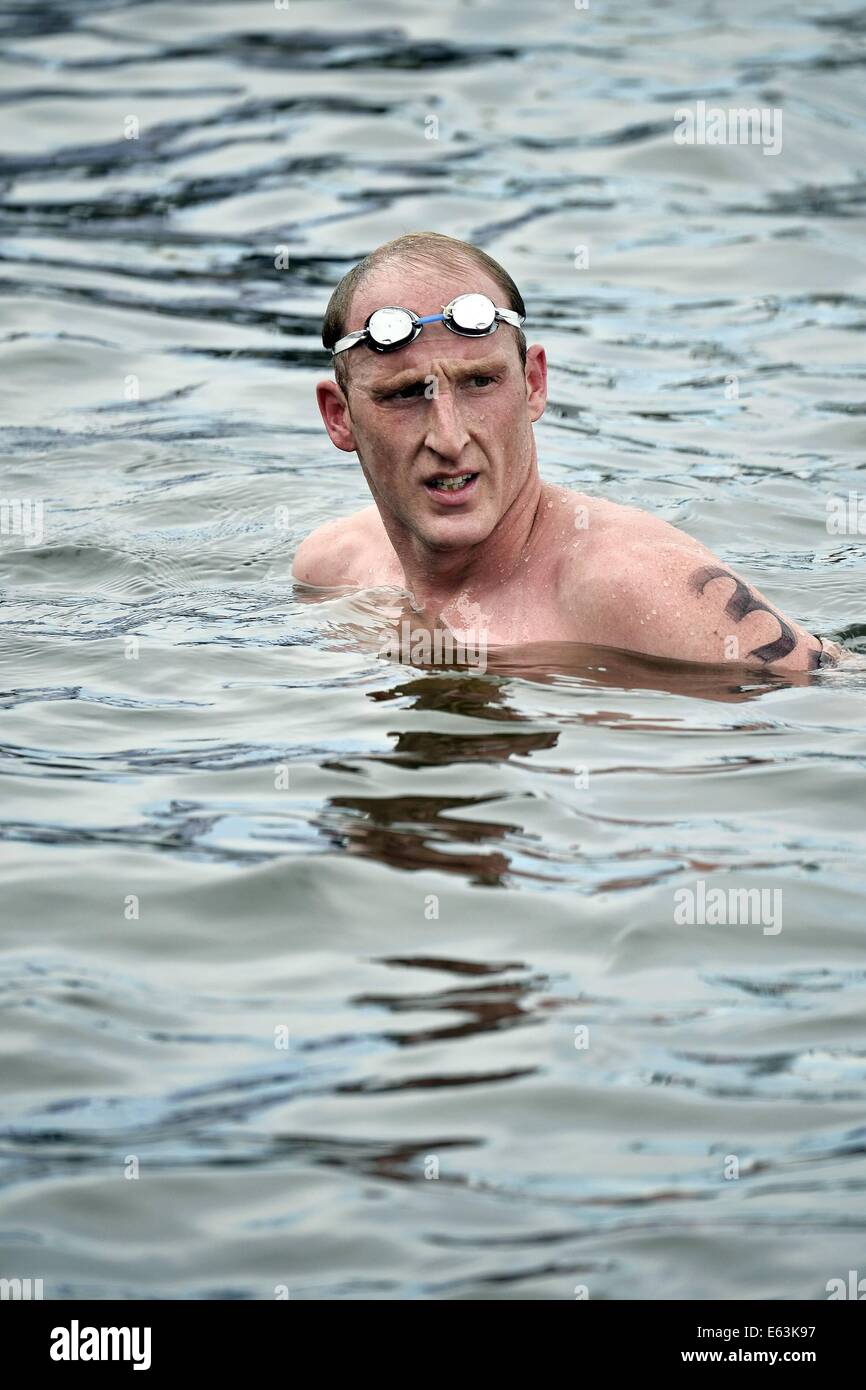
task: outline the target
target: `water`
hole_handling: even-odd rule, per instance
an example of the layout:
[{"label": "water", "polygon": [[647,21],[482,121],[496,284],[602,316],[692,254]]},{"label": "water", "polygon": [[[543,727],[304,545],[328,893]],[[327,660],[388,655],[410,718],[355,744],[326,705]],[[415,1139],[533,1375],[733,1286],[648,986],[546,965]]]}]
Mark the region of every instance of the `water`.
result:
[{"label": "water", "polygon": [[[292,587],[293,548],[316,523],[366,502],[358,463],[331,448],[314,407],[319,320],[332,285],[357,256],[398,232],[430,226],[483,244],[514,273],[552,362],[551,406],[536,430],[544,477],[652,510],[701,538],[798,620],[862,653],[866,644],[863,535],[827,532],[827,498],[863,488],[864,11],[842,4],[565,5],[469,4],[116,4],[83,1],[4,10],[0,343],[5,495],[44,500],[44,539],[2,536],[3,1128],[0,1143],[0,1275],[44,1278],[46,1297],[181,1297],[467,1299],[676,1298],[824,1299],[827,1279],[865,1271],[864,674],[855,669],[744,684],[693,668],[658,667],[587,649],[523,651],[489,672],[412,670],[377,658],[382,593],[321,597]],[[783,109],[784,150],[675,145],[672,112],[699,100]],[[674,893],[697,884],[781,891],[784,926],[675,924]]]}]

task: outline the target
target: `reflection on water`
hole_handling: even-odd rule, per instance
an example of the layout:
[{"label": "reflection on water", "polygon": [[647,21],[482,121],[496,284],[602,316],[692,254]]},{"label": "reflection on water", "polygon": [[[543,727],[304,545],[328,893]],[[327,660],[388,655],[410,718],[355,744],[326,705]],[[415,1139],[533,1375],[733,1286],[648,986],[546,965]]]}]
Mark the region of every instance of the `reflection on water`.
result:
[{"label": "reflection on water", "polygon": [[[536,431],[544,477],[652,510],[698,536],[807,627],[866,652],[862,535],[827,530],[827,499],[861,490],[864,284],[858,217],[863,205],[863,23],[850,8],[758,3],[593,7],[445,4],[148,5],[77,0],[9,11],[2,20],[0,350],[5,495],[44,502],[44,537],[0,534],[4,668],[0,738],[5,1113],[0,1139],[0,1276],[44,1278],[46,1297],[188,1297],[299,1298],[572,1298],[579,1282],[596,1298],[818,1298],[862,1256],[866,1175],[862,809],[866,738],[862,665],[797,678],[689,667],[598,648],[544,644],[490,652],[487,669],[413,667],[382,659],[382,637],[403,603],[395,590],[323,595],[291,584],[294,545],[318,522],[366,502],[358,464],[329,446],[314,406],[320,316],[334,282],[360,253],[401,231],[428,226],[482,243],[514,273],[551,361],[551,406]],[[784,110],[783,152],[673,144],[673,111],[701,99]],[[782,891],[784,928],[769,936],[758,921],[676,925],[674,893],[696,886]]]}]

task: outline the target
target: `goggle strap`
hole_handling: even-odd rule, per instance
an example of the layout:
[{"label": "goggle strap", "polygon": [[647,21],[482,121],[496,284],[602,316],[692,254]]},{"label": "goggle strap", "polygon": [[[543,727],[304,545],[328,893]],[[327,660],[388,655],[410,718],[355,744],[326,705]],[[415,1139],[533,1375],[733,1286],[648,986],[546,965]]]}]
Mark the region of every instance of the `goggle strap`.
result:
[{"label": "goggle strap", "polygon": [[507,309],[496,309],[496,318],[519,328],[525,323],[525,316],[521,315],[515,311]]},{"label": "goggle strap", "polygon": [[[370,337],[369,331],[366,327],[349,334],[338,340],[331,351],[333,356]],[[498,321],[503,321],[517,328],[523,327],[526,317],[510,309],[495,308],[494,324]],[[441,313],[422,317],[415,317],[414,324],[416,331],[402,343],[394,346],[407,345],[417,337],[421,326],[428,323],[445,321],[445,315]],[[461,333],[460,329],[455,326],[454,331]]]},{"label": "goggle strap", "polygon": [[346,350],[367,337],[367,331],[365,327],[364,329],[354,331],[343,337],[336,342],[331,350],[332,356]]}]

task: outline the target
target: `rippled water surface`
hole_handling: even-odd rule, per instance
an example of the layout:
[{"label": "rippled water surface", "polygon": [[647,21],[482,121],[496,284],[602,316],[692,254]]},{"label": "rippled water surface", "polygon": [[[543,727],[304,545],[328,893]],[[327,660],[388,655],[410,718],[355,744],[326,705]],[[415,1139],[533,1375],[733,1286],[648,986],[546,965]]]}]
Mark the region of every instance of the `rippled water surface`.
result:
[{"label": "rippled water surface", "polygon": [[[292,586],[291,555],[313,525],[366,502],[359,465],[327,442],[312,395],[325,363],[317,333],[330,288],[359,255],[399,232],[429,227],[483,244],[514,273],[551,361],[551,405],[536,431],[545,478],[649,509],[696,535],[811,629],[864,650],[864,536],[827,533],[827,497],[862,489],[866,11],[831,3],[506,4],[127,4],[72,1],[3,7],[0,377],[4,496],[44,499],[44,537],[1,536],[4,1121],[0,1138],[0,1275],[43,1277],[46,1297],[243,1297],[443,1299],[657,1298],[824,1298],[826,1281],[864,1267],[866,1092],[863,824],[866,678],[855,670],[749,683],[585,649],[525,651],[486,673],[402,668],[376,655],[381,594],[323,596]],[[676,146],[673,111],[701,100],[783,110],[784,148]],[[784,928],[675,924],[674,893],[697,884],[781,890]]]}]

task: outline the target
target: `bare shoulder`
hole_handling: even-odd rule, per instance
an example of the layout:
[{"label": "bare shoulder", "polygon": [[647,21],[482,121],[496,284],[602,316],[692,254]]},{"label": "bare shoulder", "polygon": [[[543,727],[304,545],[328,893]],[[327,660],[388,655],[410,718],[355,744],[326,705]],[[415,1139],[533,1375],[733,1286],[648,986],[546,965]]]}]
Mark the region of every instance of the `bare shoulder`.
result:
[{"label": "bare shoulder", "polygon": [[623,546],[662,542],[682,545],[690,549],[704,549],[701,543],[662,519],[640,508],[617,503],[561,486],[550,486],[547,490],[562,528],[562,522],[576,544],[573,549],[599,557],[608,550],[612,555],[621,552]]},{"label": "bare shoulder", "polygon": [[821,662],[821,642],[791,618],[785,616],[769,598],[697,540],[664,521],[638,509],[606,505],[588,525],[586,549],[576,551],[569,574],[575,593],[592,609],[593,641],[646,654],[713,664],[738,664],[784,671],[812,670]]},{"label": "bare shoulder", "polygon": [[382,539],[388,542],[377,508],[372,505],[355,513],[326,522],[319,526],[302,541],[295,554],[291,572],[297,581],[319,587],[334,587],[356,585],[364,582],[363,576]]},{"label": "bare shoulder", "polygon": [[606,613],[614,599],[626,600],[632,589],[641,589],[649,578],[663,583],[670,570],[697,563],[697,556],[713,560],[712,553],[699,541],[660,518],[638,508],[615,503],[564,488],[557,488],[555,502],[559,523],[557,528],[558,586],[564,594],[575,594],[575,585],[593,606],[601,605]]}]

